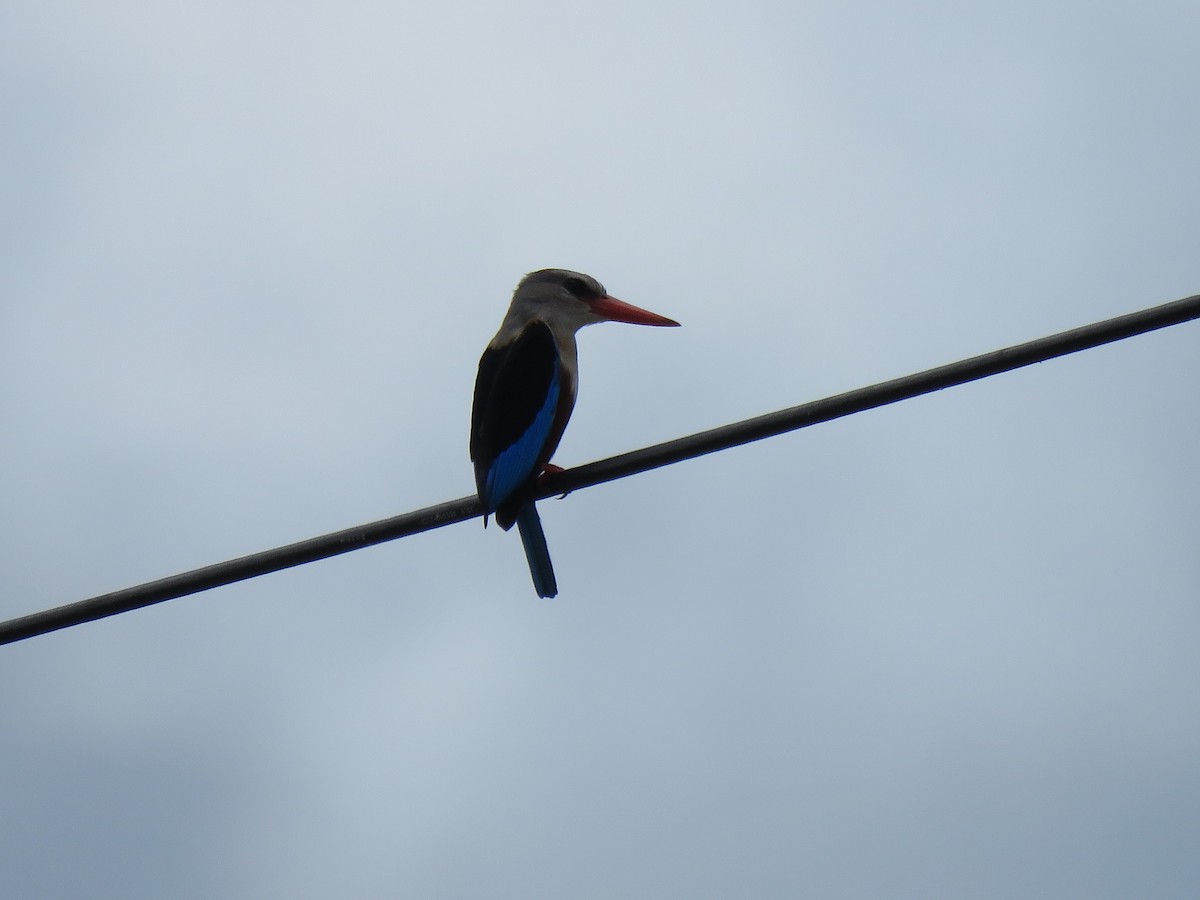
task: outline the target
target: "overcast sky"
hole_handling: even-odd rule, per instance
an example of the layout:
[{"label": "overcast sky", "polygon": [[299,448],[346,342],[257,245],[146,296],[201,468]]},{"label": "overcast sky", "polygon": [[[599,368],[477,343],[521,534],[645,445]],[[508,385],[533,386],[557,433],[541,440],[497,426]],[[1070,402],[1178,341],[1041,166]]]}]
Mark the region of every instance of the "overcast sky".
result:
[{"label": "overcast sky", "polygon": [[[474,490],[466,442],[475,367],[522,273],[552,265],[588,271],[617,296],[683,322],[677,331],[604,325],[582,333],[580,402],[555,461],[571,466],[1200,292],[1200,7],[1192,0],[1157,3],[497,3],[7,2],[0,13],[0,498],[3,619],[462,496]],[[517,537],[475,521],[0,648],[0,870],[12,898],[640,897],[1191,898],[1200,895],[1200,410],[1200,324],[1189,324],[541,503],[561,595],[537,600]]]}]

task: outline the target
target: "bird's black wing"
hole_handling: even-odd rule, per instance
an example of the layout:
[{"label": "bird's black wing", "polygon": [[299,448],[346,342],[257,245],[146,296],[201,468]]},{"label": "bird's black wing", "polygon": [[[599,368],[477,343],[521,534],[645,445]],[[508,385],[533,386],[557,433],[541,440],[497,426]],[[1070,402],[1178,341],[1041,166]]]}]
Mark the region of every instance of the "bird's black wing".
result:
[{"label": "bird's black wing", "polygon": [[552,431],[562,387],[558,352],[550,327],[535,319],[509,344],[486,350],[480,361],[475,390],[470,445],[480,499],[488,512],[492,512],[536,475],[546,443]]}]

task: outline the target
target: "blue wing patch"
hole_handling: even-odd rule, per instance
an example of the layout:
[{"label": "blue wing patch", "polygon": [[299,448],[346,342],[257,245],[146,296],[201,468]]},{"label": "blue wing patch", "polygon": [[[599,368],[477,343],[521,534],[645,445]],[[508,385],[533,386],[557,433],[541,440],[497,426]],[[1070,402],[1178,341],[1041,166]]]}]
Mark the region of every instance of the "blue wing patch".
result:
[{"label": "blue wing patch", "polygon": [[551,432],[558,406],[561,389],[560,364],[556,358],[545,399],[528,428],[511,444],[497,455],[487,471],[484,503],[490,513],[522,487],[532,475]]}]

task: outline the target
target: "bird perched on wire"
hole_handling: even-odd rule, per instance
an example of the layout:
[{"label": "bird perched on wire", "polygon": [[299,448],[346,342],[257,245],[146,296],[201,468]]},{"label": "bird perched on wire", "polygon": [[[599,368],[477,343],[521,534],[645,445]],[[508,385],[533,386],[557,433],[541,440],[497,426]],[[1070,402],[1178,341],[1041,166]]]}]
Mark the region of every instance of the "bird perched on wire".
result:
[{"label": "bird perched on wire", "polygon": [[487,517],[492,514],[505,531],[517,523],[538,597],[555,597],[557,586],[547,544],[533,498],[540,477],[557,469],[548,463],[560,441],[575,402],[577,390],[577,352],[575,334],[583,326],[606,321],[658,326],[679,326],[678,322],[613,298],[595,278],[565,269],[544,269],[526,275],[518,285],[503,323],[481,357],[475,388],[470,447],[479,497]]}]

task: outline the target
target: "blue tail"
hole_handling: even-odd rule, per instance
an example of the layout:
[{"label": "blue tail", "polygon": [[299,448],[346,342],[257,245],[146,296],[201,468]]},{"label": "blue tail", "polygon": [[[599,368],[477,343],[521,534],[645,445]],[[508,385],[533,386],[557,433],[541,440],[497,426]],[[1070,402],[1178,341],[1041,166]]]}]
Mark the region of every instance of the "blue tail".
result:
[{"label": "blue tail", "polygon": [[557,586],[546,540],[535,504],[531,501],[524,505],[518,513],[516,520],[528,562],[533,581],[539,597],[546,598],[556,597]]}]

